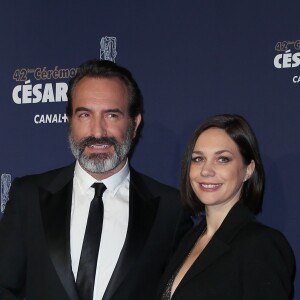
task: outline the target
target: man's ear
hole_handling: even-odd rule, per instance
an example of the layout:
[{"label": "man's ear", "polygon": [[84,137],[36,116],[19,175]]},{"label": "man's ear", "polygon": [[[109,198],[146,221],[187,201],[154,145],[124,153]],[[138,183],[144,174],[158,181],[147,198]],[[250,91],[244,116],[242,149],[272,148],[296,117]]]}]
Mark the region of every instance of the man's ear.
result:
[{"label": "man's ear", "polygon": [[135,117],[134,122],[134,127],[133,138],[137,137],[136,136],[136,133],[139,126],[141,122],[142,118],[141,114],[139,114]]}]

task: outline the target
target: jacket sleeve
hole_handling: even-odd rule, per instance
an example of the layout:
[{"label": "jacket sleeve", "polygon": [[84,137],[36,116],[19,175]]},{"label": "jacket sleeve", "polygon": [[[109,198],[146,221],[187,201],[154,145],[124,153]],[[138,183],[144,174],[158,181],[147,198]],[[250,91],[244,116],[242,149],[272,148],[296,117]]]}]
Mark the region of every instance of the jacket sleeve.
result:
[{"label": "jacket sleeve", "polygon": [[18,180],[16,179],[13,183],[10,190],[9,200],[7,203],[5,211],[0,223],[0,299],[5,300],[10,300],[23,299],[23,292],[25,281],[25,269],[26,263],[24,235],[24,224],[22,224],[23,212],[20,206],[22,200],[20,191],[18,187]]},{"label": "jacket sleeve", "polygon": [[248,246],[247,257],[244,257],[242,287],[243,285],[243,299],[248,300],[263,300],[267,299],[278,300],[284,300],[293,299],[293,284],[295,272],[295,258],[292,249],[283,235],[278,231],[268,228],[255,239],[252,243],[250,242]]}]

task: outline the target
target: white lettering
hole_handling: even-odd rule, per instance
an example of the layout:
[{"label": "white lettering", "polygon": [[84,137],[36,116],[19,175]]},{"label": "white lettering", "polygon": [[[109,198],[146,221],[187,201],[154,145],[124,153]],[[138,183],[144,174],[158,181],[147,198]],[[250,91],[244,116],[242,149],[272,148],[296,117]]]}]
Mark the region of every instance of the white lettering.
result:
[{"label": "white lettering", "polygon": [[300,76],[294,76],[293,79],[293,83],[299,83],[300,81]]},{"label": "white lettering", "polygon": [[283,68],[287,68],[291,67],[291,63],[292,53],[287,53],[283,55],[283,62],[282,66]]},{"label": "white lettering", "polygon": [[[12,98],[15,104],[31,104],[42,103],[67,102],[67,95],[68,85],[64,82],[60,82],[54,84],[50,83],[46,83],[45,85],[39,83],[35,85],[28,84],[20,85],[15,86],[12,92]],[[24,83],[31,83],[28,81]]]},{"label": "white lettering", "polygon": [[22,86],[20,85],[16,85],[18,86],[15,86],[14,90],[13,88],[12,97],[13,101],[17,104],[21,104],[22,102],[22,100],[20,96],[19,95],[22,90]]},{"label": "white lettering", "polygon": [[62,82],[63,83],[57,83],[56,86],[56,94],[55,96],[56,102],[67,101],[67,95],[68,85],[66,83]]},{"label": "white lettering", "polygon": [[40,123],[39,122],[38,118],[41,117],[39,115],[35,115],[34,118],[34,123],[36,124]]},{"label": "white lettering", "polygon": [[32,103],[36,103],[40,102],[42,98],[42,94],[41,90],[42,88],[42,84],[37,84],[33,86],[33,95],[36,96],[32,98]]},{"label": "white lettering", "polygon": [[49,83],[45,84],[45,85],[42,101],[43,103],[48,102],[55,102],[54,97],[53,89],[52,88],[52,84],[50,83]]},{"label": "white lettering", "polygon": [[277,68],[292,68],[300,66],[300,52],[294,53],[295,54],[290,53],[290,50],[289,50],[285,52],[287,53],[276,55],[274,59],[274,66]]},{"label": "white lettering", "polygon": [[299,53],[294,53],[292,57],[293,60],[292,67],[298,67],[300,64],[300,53],[298,52]]},{"label": "white lettering", "polygon": [[32,89],[32,85],[28,84],[29,85],[25,84],[27,85],[23,85],[23,92],[22,103],[31,103]]},{"label": "white lettering", "polygon": [[38,114],[34,116],[34,123],[37,124],[43,124],[63,123],[67,123],[67,119],[68,121],[66,114],[50,114],[40,115]]}]

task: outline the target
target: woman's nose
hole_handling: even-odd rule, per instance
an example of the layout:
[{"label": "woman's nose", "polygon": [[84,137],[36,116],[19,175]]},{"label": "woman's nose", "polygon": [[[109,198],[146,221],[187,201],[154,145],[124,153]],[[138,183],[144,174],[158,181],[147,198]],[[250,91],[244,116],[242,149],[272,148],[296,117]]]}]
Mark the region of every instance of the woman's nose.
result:
[{"label": "woman's nose", "polygon": [[204,163],[201,170],[201,175],[205,177],[207,177],[214,176],[215,174],[214,167],[213,169],[213,164],[210,162],[204,162]]}]

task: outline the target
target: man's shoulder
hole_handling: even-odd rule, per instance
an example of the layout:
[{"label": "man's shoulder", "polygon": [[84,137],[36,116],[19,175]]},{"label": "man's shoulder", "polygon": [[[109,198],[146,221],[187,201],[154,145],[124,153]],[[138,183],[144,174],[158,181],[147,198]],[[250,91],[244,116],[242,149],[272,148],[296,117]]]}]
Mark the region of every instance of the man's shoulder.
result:
[{"label": "man's shoulder", "polygon": [[15,179],[15,182],[17,182],[20,184],[24,184],[35,183],[33,184],[39,183],[37,184],[47,183],[51,182],[52,179],[56,179],[58,176],[64,178],[68,177],[73,176],[75,164],[73,162],[72,164],[49,170],[39,173],[22,176]]},{"label": "man's shoulder", "polygon": [[138,172],[135,170],[131,168],[131,181],[132,183],[140,188],[145,188],[149,189],[153,193],[158,193],[163,194],[161,193],[173,194],[177,196],[179,195],[179,193],[178,189],[167,184],[161,182],[154,178],[142,173]]}]

